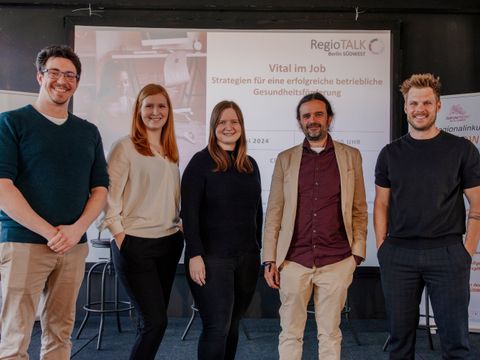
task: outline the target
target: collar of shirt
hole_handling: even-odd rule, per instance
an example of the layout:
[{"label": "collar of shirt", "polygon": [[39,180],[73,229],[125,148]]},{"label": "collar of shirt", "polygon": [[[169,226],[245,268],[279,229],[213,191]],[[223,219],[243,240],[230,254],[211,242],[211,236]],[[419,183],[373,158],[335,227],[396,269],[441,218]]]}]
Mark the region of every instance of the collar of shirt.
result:
[{"label": "collar of shirt", "polygon": [[[320,153],[326,153],[330,151],[334,150],[333,141],[330,135],[331,134],[327,134],[327,139],[324,150]],[[303,147],[303,152],[318,154],[312,150],[311,147],[311,146],[307,138],[305,138],[302,145]]]}]

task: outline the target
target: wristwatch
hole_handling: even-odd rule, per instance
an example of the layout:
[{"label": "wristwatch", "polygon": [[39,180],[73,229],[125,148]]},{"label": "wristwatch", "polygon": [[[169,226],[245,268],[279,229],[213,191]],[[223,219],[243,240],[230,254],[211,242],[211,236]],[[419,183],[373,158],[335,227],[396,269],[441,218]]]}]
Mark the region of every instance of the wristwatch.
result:
[{"label": "wristwatch", "polygon": [[261,266],[263,268],[265,268],[271,265],[271,264],[275,264],[277,262],[273,261],[266,261],[262,263]]}]

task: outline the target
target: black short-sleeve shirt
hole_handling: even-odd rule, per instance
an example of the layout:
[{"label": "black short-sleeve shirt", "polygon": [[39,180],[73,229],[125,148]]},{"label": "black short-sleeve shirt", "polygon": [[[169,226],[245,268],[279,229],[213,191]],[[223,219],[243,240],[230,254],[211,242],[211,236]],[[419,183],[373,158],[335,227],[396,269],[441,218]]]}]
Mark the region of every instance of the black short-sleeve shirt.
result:
[{"label": "black short-sleeve shirt", "polygon": [[416,140],[408,134],[385,146],[379,154],[375,170],[375,184],[382,187],[391,189],[389,212],[389,224],[388,233],[389,237],[402,238],[421,238],[430,239],[454,235],[461,235],[465,233],[465,208],[463,196],[463,190],[480,185],[480,157],[477,149],[469,140],[441,131],[435,138],[424,140]]}]

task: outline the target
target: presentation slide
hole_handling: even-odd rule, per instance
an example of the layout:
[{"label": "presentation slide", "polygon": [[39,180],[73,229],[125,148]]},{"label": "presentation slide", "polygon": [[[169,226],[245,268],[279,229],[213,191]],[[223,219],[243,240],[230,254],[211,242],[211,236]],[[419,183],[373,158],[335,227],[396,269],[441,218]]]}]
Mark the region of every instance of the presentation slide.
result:
[{"label": "presentation slide", "polygon": [[177,29],[127,28],[75,26],[75,50],[80,56],[84,67],[81,82],[74,99],[74,113],[96,124],[101,132],[106,153],[116,140],[130,132],[132,104],[138,92],[145,84],[153,82],[165,85],[172,99],[176,131],[180,153],[180,171],[184,169],[193,154],[206,146],[210,113],[217,102],[227,99],[239,103],[245,118],[249,154],[255,158],[261,169],[264,208],[266,208],[274,164],[278,153],[303,141],[304,137],[298,126],[295,112],[298,101],[305,95],[317,91],[321,92],[331,101],[335,115],[330,132],[333,139],[361,149],[369,213],[369,229],[366,266],[378,266],[372,222],[374,191],[374,166],[380,149],[390,141],[391,93],[391,30],[256,30],[252,31]]}]

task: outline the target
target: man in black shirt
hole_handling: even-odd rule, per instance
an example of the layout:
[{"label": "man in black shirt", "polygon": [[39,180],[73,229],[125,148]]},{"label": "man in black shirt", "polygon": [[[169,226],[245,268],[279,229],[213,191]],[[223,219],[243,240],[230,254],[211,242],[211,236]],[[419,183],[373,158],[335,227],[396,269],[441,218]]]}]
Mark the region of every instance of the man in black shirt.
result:
[{"label": "man in black shirt", "polygon": [[[435,124],[436,116],[441,107],[440,96],[440,81],[431,74],[416,74],[405,80],[400,89],[405,99],[404,109],[409,125],[409,133],[383,148],[378,158],[375,171],[376,194],[374,209],[374,223],[382,281],[390,327],[390,359],[414,359],[416,329],[419,317],[419,305],[424,287],[427,286],[440,336],[443,359],[470,359],[468,328],[469,283],[471,262],[480,238],[480,159],[478,151],[468,140],[441,131]],[[467,197],[470,207],[466,231],[463,195]],[[465,243],[462,242],[462,235],[466,232]]]}]

